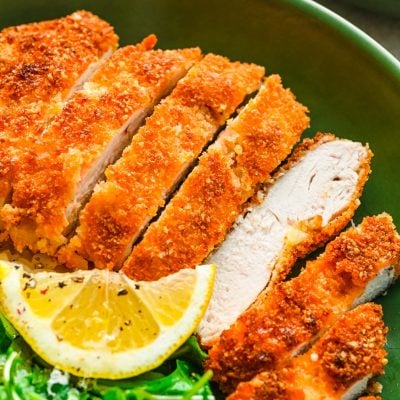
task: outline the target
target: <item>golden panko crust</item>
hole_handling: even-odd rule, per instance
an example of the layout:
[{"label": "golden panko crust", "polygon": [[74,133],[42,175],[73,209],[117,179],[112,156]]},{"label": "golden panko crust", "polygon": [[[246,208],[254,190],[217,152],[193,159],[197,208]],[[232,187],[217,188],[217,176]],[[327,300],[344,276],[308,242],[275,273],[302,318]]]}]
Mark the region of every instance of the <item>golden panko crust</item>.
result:
[{"label": "golden panko crust", "polygon": [[[191,173],[167,206],[159,219],[150,226],[142,240],[133,250],[122,269],[129,277],[140,280],[153,280],[185,268],[192,268],[205,259],[214,247],[220,243],[242,210],[243,204],[256,190],[259,183],[268,178],[270,174],[287,155],[309,123],[306,108],[296,101],[292,93],[282,87],[280,77],[273,75],[267,79],[257,96],[252,100],[247,105],[200,158],[198,165]],[[258,163],[257,156],[263,159],[263,163]]]},{"label": "golden panko crust", "polygon": [[27,155],[13,188],[12,205],[3,207],[2,216],[16,248],[20,250],[26,246],[35,251],[52,254],[65,242],[64,232],[71,222],[67,218],[67,208],[73,200],[79,184],[104,151],[113,138],[128,121],[132,114],[141,112],[144,116],[175,79],[178,74],[185,73],[200,55],[200,51],[196,49],[161,51],[149,49],[155,44],[155,37],[151,36],[136,46],[129,46],[117,50],[67,103],[60,114],[55,118],[43,134],[40,143],[35,147],[36,154],[31,157]]},{"label": "golden panko crust", "polygon": [[[387,361],[385,347],[387,330],[382,319],[382,307],[375,304],[369,303],[350,311],[331,328],[308,352],[294,359],[284,367],[278,370],[262,372],[249,381],[240,383],[234,392],[227,399],[232,400],[293,400],[323,398],[338,400],[358,381],[369,376],[376,376],[382,374]],[[368,400],[377,399],[373,397],[367,397]]]},{"label": "golden panko crust", "polygon": [[117,46],[118,38],[110,25],[96,16],[86,11],[78,11],[64,18],[6,28],[0,32],[0,119],[0,206],[6,201],[12,182],[14,169],[19,169],[18,160],[19,156],[29,150],[50,119],[60,111],[60,105],[69,95],[76,82],[92,63],[96,63],[105,53]]},{"label": "golden panko crust", "polygon": [[215,379],[225,392],[231,392],[239,382],[249,380],[262,371],[277,369],[291,357],[294,352],[311,341],[327,328],[333,324],[342,313],[351,308],[356,299],[363,293],[368,283],[384,268],[399,262],[400,256],[400,239],[389,215],[383,214],[373,217],[366,217],[358,227],[349,229],[327,245],[325,252],[314,261],[309,261],[300,275],[292,280],[278,284],[272,290],[261,294],[257,300],[230,328],[223,332],[216,344],[210,349],[207,367],[213,370]]},{"label": "golden panko crust", "polygon": [[75,82],[91,63],[96,61],[107,51],[116,47],[118,38],[109,24],[87,11],[78,11],[64,18],[6,28],[0,32],[0,75],[2,79],[1,98],[1,103],[31,103],[40,100],[45,102],[51,100],[54,95],[59,94],[65,97]]},{"label": "golden panko crust", "polygon": [[[82,266],[86,263],[77,254],[92,262],[96,268],[106,268],[113,269],[120,266],[130,251],[131,244],[165,203],[166,198],[189,166],[193,163],[203,148],[213,137],[217,130],[235,110],[247,95],[256,90],[260,85],[264,69],[253,64],[233,63],[223,57],[209,54],[202,61],[198,62],[178,84],[171,94],[158,105],[143,127],[139,130],[116,164],[110,166],[106,171],[107,181],[97,185],[91,199],[80,215],[80,223],[76,235],[66,249],[62,250],[62,259],[68,261],[70,267]],[[79,253],[67,256],[68,252]]]}]

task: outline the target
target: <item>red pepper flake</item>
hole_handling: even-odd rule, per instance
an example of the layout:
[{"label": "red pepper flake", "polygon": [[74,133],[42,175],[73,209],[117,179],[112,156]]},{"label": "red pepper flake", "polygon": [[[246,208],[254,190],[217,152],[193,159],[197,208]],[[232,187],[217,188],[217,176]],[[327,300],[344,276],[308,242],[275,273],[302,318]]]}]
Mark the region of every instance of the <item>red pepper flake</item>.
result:
[{"label": "red pepper flake", "polygon": [[47,293],[49,289],[49,287],[47,287],[45,288],[40,290],[40,294],[43,295],[47,294]]}]

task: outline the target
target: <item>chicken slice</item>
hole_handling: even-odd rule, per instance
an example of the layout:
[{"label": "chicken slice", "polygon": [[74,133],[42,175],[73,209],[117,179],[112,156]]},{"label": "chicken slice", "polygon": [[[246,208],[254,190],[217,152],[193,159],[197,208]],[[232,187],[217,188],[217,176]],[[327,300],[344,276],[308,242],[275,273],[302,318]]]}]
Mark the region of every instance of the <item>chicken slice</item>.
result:
[{"label": "chicken slice", "polygon": [[306,255],[342,230],[350,220],[359,204],[359,198],[370,171],[371,151],[360,143],[336,138],[330,134],[319,134],[313,139],[305,139],[286,164],[277,171],[272,180],[258,196],[262,204],[251,203],[246,215],[238,219],[234,228],[216,251],[209,256],[205,263],[215,263],[218,267],[213,295],[206,313],[197,330],[203,345],[209,346],[216,340],[223,330],[227,329],[255,300],[260,292],[267,286],[270,291],[275,282],[283,280],[297,259]]},{"label": "chicken slice", "polygon": [[344,312],[359,304],[370,300],[383,291],[394,281],[398,274],[396,267],[400,259],[400,237],[397,233],[389,215],[384,213],[373,217],[366,217],[358,227],[347,230],[327,245],[325,252],[314,261],[309,261],[300,275],[292,280],[280,283],[271,290],[261,294],[256,301],[229,329],[224,331],[216,343],[209,351],[210,358],[207,367],[213,370],[215,380],[219,382],[224,391],[231,392],[239,382],[249,380],[262,371],[275,370],[301,351],[333,324]]},{"label": "chicken slice", "polygon": [[80,216],[77,234],[60,254],[60,260],[73,267],[87,268],[87,260],[92,261],[95,267],[113,269],[120,266],[131,251],[132,244],[163,205],[167,197],[175,188],[206,144],[212,139],[218,129],[243,101],[246,96],[259,88],[264,72],[264,68],[249,64],[233,63],[223,57],[210,54],[192,68],[185,78],[181,80],[171,94],[155,108],[152,115],[134,137],[131,143],[116,164],[109,167],[106,172],[107,181],[99,183],[95,188],[93,195]]},{"label": "chicken slice", "polygon": [[41,141],[35,148],[37,156],[26,156],[13,188],[12,204],[4,206],[1,215],[16,248],[20,251],[26,246],[35,251],[52,254],[67,240],[65,236],[74,225],[80,208],[107,166],[118,158],[136,130],[151,111],[154,104],[171,90],[176,83],[201,56],[199,49],[169,50],[171,51],[151,50],[156,41],[155,36],[150,36],[137,46],[127,46],[116,51],[67,103],[60,114],[56,117],[41,136]]},{"label": "chicken slice", "polygon": [[219,136],[216,140],[200,158],[198,166],[193,170],[169,203],[157,221],[150,225],[142,240],[133,250],[122,269],[130,277],[140,280],[154,280],[183,268],[192,268],[205,259],[213,248],[220,243],[241,211],[244,203],[255,191],[259,183],[268,179],[269,175],[290,152],[293,146],[309,123],[305,107],[298,103],[291,92],[283,88],[279,76],[268,77],[259,92]]},{"label": "chicken slice", "polygon": [[363,396],[358,399],[359,400],[381,400],[383,399],[379,396]]},{"label": "chicken slice", "polygon": [[0,32],[0,203],[0,207],[9,199],[13,174],[18,167],[19,157],[29,151],[37,138],[51,119],[60,112],[62,105],[72,94],[112,52],[117,45],[118,39],[110,25],[93,14],[83,11],[78,11],[64,18],[6,28]]},{"label": "chicken slice", "polygon": [[[321,339],[304,354],[295,358],[286,366],[280,370],[262,372],[250,381],[239,384],[235,392],[229,396],[227,400],[351,400],[356,398],[365,391],[368,382],[373,376],[382,375],[387,362],[385,348],[387,329],[384,325],[381,306],[371,303],[360,306],[349,312],[326,332]],[[376,399],[374,396],[362,399]]]}]

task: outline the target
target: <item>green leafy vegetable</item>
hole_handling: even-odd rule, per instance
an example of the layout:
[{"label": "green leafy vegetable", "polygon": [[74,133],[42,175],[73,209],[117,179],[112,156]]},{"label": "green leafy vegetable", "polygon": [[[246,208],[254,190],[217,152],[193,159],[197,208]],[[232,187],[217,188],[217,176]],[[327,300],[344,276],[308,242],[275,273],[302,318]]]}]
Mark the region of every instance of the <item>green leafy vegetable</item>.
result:
[{"label": "green leafy vegetable", "polygon": [[207,356],[201,349],[195,337],[192,337],[165,362],[159,368],[133,378],[115,381],[109,380],[99,380],[78,378],[54,369],[34,353],[5,317],[0,312],[0,400],[169,400],[214,399],[209,383],[211,376],[211,370],[202,374],[202,365]]}]

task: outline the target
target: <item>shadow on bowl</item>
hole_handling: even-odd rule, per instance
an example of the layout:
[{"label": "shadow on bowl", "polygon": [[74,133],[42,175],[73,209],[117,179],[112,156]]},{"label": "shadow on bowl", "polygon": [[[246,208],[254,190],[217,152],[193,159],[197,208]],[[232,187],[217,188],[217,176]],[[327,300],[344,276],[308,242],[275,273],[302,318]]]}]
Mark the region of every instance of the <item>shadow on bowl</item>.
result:
[{"label": "shadow on bowl", "polygon": [[383,14],[390,17],[400,18],[400,0],[342,0],[343,2],[351,4],[363,9],[374,12],[378,13]]}]

